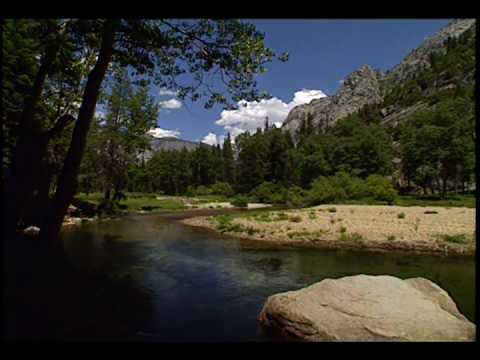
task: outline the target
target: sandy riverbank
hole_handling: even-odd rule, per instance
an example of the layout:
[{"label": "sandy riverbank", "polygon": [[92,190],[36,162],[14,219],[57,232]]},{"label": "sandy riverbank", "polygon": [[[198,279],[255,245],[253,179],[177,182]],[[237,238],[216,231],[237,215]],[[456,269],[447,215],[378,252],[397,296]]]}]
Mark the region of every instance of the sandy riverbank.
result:
[{"label": "sandy riverbank", "polygon": [[[225,232],[229,235],[254,240],[279,244],[295,244],[316,247],[360,249],[375,251],[402,251],[450,255],[464,255],[471,256],[475,254],[475,209],[466,208],[378,206],[352,205],[322,205],[311,208],[296,210],[268,212],[271,215],[260,215],[233,217],[229,222],[234,225],[239,224],[236,230]],[[210,217],[195,217],[183,220],[184,224],[217,230],[217,222]]]}]

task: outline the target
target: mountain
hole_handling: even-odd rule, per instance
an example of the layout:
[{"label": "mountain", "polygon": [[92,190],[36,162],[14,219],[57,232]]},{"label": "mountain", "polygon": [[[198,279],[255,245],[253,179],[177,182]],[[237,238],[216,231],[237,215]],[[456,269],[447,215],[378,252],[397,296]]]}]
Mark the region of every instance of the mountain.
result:
[{"label": "mountain", "polygon": [[456,19],[451,22],[432,36],[424,41],[420,46],[409,53],[402,62],[395,66],[385,74],[384,80],[387,85],[394,85],[412,78],[418,70],[419,68],[428,67],[430,66],[430,53],[435,52],[442,54],[446,52],[445,41],[450,37],[457,37],[475,25],[475,19]]},{"label": "mountain", "polygon": [[152,150],[156,151],[163,150],[182,150],[184,147],[188,150],[193,150],[197,148],[200,144],[200,143],[187,140],[180,139],[173,137],[166,137],[158,138],[152,137],[151,142]]},{"label": "mountain", "polygon": [[338,92],[334,96],[315,99],[307,104],[297,106],[291,110],[283,124],[283,128],[293,133],[297,130],[303,119],[310,115],[312,118],[313,125],[323,128],[330,125],[338,119],[357,111],[367,104],[378,103],[383,100],[381,93],[379,78],[380,74],[367,65],[364,66],[350,74],[344,81]]},{"label": "mountain", "polygon": [[200,143],[187,140],[179,139],[175,137],[165,137],[159,138],[150,136],[151,150],[147,151],[143,154],[143,159],[147,160],[151,158],[153,153],[162,150],[181,150],[185,148],[190,151],[194,150],[200,146]]},{"label": "mountain", "polygon": [[440,94],[447,95],[459,87],[464,86],[471,86],[475,78],[475,19],[460,19],[451,22],[408,54],[403,61],[385,73],[373,69],[368,65],[364,65],[346,77],[336,95],[313,100],[307,104],[300,105],[292,109],[283,123],[282,128],[294,134],[304,120],[310,117],[314,126],[324,129],[347,115],[357,112],[367,105],[378,106],[382,117],[382,123],[386,126],[393,126],[417,110],[431,106],[432,98]]}]

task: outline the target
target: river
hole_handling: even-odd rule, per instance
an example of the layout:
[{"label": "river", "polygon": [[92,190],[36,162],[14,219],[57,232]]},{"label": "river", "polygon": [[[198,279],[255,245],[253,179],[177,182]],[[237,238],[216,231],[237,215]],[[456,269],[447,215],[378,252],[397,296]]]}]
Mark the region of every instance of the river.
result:
[{"label": "river", "polygon": [[[101,329],[116,329],[111,333],[114,339],[150,341],[268,341],[276,339],[258,327],[256,319],[267,297],[275,293],[302,288],[325,278],[334,278],[357,274],[386,274],[404,278],[421,276],[430,279],[448,291],[458,305],[461,312],[475,322],[475,260],[470,258],[448,258],[435,256],[375,253],[297,248],[276,248],[216,234],[210,231],[186,226],[178,221],[184,213],[131,216],[84,225],[64,232],[63,237],[69,262],[81,272],[106,275],[109,281],[94,286],[93,293],[76,296],[73,301],[93,303],[81,316],[69,315],[77,328],[83,320],[90,334],[81,338],[101,339]],[[56,338],[70,338],[65,331]],[[122,325],[124,329],[113,335]]]}]

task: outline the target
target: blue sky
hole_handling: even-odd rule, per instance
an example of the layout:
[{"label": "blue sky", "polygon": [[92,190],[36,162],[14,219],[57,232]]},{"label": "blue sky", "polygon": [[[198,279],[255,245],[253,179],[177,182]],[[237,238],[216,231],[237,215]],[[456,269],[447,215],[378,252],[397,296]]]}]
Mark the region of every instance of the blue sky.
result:
[{"label": "blue sky", "polygon": [[[364,63],[384,71],[389,69],[401,61],[411,50],[448,23],[450,19],[421,20],[407,19],[383,20],[352,19],[346,20],[275,20],[247,20],[256,25],[258,29],[266,34],[266,45],[279,53],[288,50],[290,57],[287,63],[275,62],[269,64],[267,73],[257,78],[259,89],[268,91],[274,98],[272,102],[261,104],[249,104],[247,115],[243,112],[225,113],[221,116],[222,108],[218,106],[208,110],[204,109],[201,102],[192,103],[187,100],[181,103],[174,101],[174,95],[159,95],[159,90],[152,91],[160,101],[170,101],[166,105],[170,105],[171,109],[161,109],[157,125],[162,129],[176,131],[179,138],[197,141],[202,140],[210,132],[209,141],[220,138],[227,130],[234,132],[256,127],[255,116],[272,112],[271,118],[277,121],[293,106],[321,94],[332,95],[337,91],[341,80]],[[241,116],[253,118],[252,123],[247,119],[243,122],[237,123]],[[316,90],[316,92],[301,92],[302,89]],[[214,123],[222,118],[223,125]]]}]

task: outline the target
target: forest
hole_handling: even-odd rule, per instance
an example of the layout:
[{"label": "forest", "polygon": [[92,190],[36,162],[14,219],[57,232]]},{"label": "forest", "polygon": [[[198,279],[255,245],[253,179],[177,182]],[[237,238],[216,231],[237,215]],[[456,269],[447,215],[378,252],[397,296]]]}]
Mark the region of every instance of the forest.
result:
[{"label": "forest", "polygon": [[[424,68],[406,83],[387,87],[384,103],[368,106],[338,121],[328,129],[320,130],[313,125],[311,117],[305,118],[296,134],[291,134],[270,124],[266,117],[264,126],[253,133],[245,132],[233,139],[227,134],[223,143],[216,146],[201,144],[195,151],[158,151],[148,160],[143,155],[150,147],[147,131],[156,125],[159,109],[149,93],[152,83],[177,89],[179,96],[196,100],[200,99],[201,75],[219,71],[231,81],[223,84],[231,91],[232,99],[257,99],[263,96],[254,86],[253,74],[264,72],[264,64],[274,58],[287,61],[287,54],[277,55],[263,46],[263,36],[247,24],[233,21],[208,21],[174,24],[167,21],[40,20],[36,21],[10,20],[4,24],[4,96],[2,173],[5,179],[7,228],[12,229],[32,223],[41,224],[45,238],[55,238],[68,206],[79,193],[102,193],[101,209],[112,214],[128,193],[152,193],[183,196],[216,194],[235,199],[239,204],[253,201],[300,206],[346,201],[378,201],[392,204],[401,195],[410,194],[432,198],[445,198],[449,195],[468,192],[475,183],[475,146],[474,81],[463,77],[474,69],[475,37],[469,30],[458,39],[448,39],[445,54],[431,54],[431,67]],[[420,100],[428,102],[430,107],[416,112],[394,127],[382,125],[381,109],[387,106],[408,106]],[[211,92],[204,106],[209,107],[216,103],[229,107],[228,99],[219,92]],[[195,73],[199,84],[185,86],[178,83],[175,77],[186,72]],[[101,116],[94,112],[96,103],[103,104],[107,111]]]},{"label": "forest", "polygon": [[[447,40],[448,51],[443,55],[432,55],[433,67],[423,70],[405,84],[392,88],[382,104],[366,106],[358,112],[342,119],[326,130],[321,130],[312,125],[312,117],[305,118],[295,135],[269,124],[267,117],[264,126],[252,134],[244,132],[233,141],[228,133],[222,145],[213,146],[202,144],[194,151],[159,151],[146,162],[140,155],[141,151],[132,157],[124,147],[118,146],[114,189],[118,198],[123,192],[162,193],[169,195],[193,196],[210,194],[244,198],[244,202],[263,202],[296,206],[316,205],[322,203],[364,199],[366,201],[376,200],[392,204],[399,195],[414,194],[432,199],[467,192],[475,182],[475,129],[474,86],[470,81],[462,83],[459,79],[471,71],[474,51],[473,34],[468,32],[457,41]],[[86,193],[105,192],[104,199],[109,199],[111,176],[107,170],[112,160],[97,162],[97,156],[107,149],[104,145],[109,126],[97,125],[92,131],[81,173],[80,190]],[[411,105],[420,100],[428,102],[432,107],[414,113],[398,125],[391,127],[382,126],[381,109],[392,104]],[[457,79],[458,86],[444,88],[444,83],[450,83]],[[124,101],[126,114],[128,110],[128,101]],[[109,102],[113,101],[116,95],[112,93]],[[105,153],[100,159],[108,160]],[[439,89],[432,89],[434,82]]]}]

